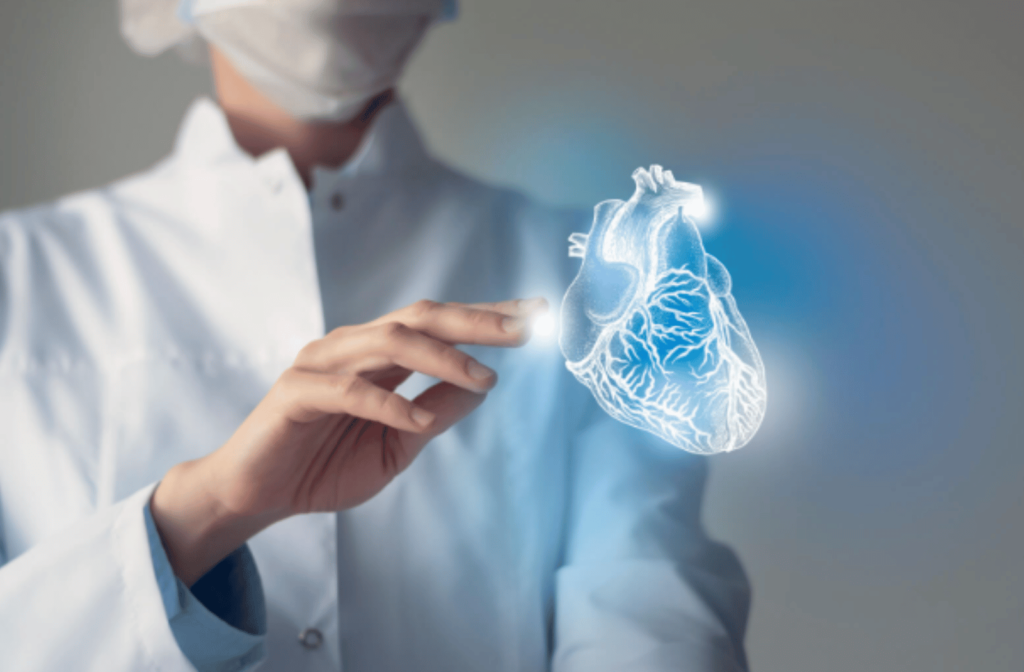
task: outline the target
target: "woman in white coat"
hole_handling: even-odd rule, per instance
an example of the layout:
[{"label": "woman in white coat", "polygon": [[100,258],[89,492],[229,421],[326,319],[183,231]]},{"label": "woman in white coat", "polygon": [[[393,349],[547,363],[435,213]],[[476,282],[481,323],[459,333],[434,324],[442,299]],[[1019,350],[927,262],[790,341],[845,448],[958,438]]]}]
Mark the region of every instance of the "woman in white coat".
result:
[{"label": "woman in white coat", "polygon": [[140,51],[209,42],[219,101],[192,104],[170,157],[148,171],[108,186],[0,217],[0,670],[239,670],[264,662],[265,670],[467,671],[741,670],[749,587],[733,554],[705,536],[698,517],[706,463],[607,418],[564,369],[556,346],[529,337],[529,323],[547,301],[560,295],[575,271],[565,252],[567,235],[589,224],[579,213],[545,210],[516,194],[479,184],[431,159],[391,89],[407,57],[444,4],[427,0],[304,2],[177,2],[125,2],[125,33]]}]

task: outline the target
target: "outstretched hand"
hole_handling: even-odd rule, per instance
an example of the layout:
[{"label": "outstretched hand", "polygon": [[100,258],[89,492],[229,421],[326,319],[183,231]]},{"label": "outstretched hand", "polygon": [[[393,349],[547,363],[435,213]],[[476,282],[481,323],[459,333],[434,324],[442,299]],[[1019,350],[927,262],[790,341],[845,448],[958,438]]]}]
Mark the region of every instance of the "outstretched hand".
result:
[{"label": "outstretched hand", "polygon": [[[259,530],[277,521],[300,513],[345,510],[371,499],[408,466],[429,441],[474,411],[497,381],[496,373],[454,346],[462,344],[513,347],[526,343],[530,316],[547,309],[544,299],[468,305],[422,301],[363,325],[341,327],[307,345],[225,445],[204,458],[173,467],[155,492],[150,507],[174,571],[188,586]],[[441,380],[411,401],[394,392],[415,371]]]}]

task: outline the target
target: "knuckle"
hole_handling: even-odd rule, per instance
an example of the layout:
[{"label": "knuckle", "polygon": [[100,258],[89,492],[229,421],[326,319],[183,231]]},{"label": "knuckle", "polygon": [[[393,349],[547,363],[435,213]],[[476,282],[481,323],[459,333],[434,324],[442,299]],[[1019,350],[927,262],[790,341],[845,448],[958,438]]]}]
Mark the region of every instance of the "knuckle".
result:
[{"label": "knuckle", "polygon": [[357,395],[362,390],[361,384],[364,380],[358,376],[350,375],[339,375],[331,378],[331,385],[335,393],[343,397],[347,397]]},{"label": "knuckle", "polygon": [[408,327],[400,322],[389,322],[381,327],[382,337],[390,341],[400,340],[406,336],[410,330]]},{"label": "knuckle", "polygon": [[402,414],[405,412],[405,402],[403,398],[396,394],[392,393],[387,393],[381,401],[381,409],[387,413]]},{"label": "knuckle", "polygon": [[340,339],[346,337],[350,331],[351,327],[347,325],[343,325],[335,328],[330,331],[325,338],[336,339]]},{"label": "knuckle", "polygon": [[473,319],[476,326],[490,330],[496,328],[500,330],[500,324],[501,316],[493,312],[481,310],[476,312]]},{"label": "knuckle", "polygon": [[301,377],[301,373],[293,366],[282,372],[278,379],[278,387],[291,387],[295,385],[299,377]]},{"label": "knuckle", "polygon": [[267,396],[276,402],[287,406],[294,404],[299,395],[299,386],[302,379],[302,372],[293,367],[284,371],[273,386]]},{"label": "knuckle", "polygon": [[470,356],[453,347],[442,346],[438,354],[443,363],[454,368],[464,369],[469,364]]},{"label": "knuckle", "polygon": [[316,362],[319,351],[319,341],[312,341],[303,346],[298,353],[295,359],[295,365],[302,367],[311,366]]},{"label": "knuckle", "polygon": [[410,306],[412,313],[417,317],[424,317],[437,310],[440,305],[438,302],[427,299],[421,299]]}]

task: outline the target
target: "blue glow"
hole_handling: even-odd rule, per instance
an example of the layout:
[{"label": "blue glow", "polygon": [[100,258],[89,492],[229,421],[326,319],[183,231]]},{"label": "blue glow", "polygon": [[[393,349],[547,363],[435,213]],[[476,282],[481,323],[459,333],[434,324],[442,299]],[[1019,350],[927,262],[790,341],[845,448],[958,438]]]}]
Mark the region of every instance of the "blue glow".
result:
[{"label": "blue glow", "polygon": [[641,168],[632,173],[637,188],[629,201],[610,200],[597,204],[590,234],[572,233],[568,255],[584,260],[576,278],[568,289],[562,305],[560,345],[571,373],[591,390],[601,407],[615,419],[655,434],[674,445],[694,453],[708,454],[738,449],[752,438],[764,418],[767,398],[764,365],[732,295],[732,280],[723,263],[706,253],[693,216],[707,214],[701,187],[675,180],[671,172],[653,164],[649,171]]}]

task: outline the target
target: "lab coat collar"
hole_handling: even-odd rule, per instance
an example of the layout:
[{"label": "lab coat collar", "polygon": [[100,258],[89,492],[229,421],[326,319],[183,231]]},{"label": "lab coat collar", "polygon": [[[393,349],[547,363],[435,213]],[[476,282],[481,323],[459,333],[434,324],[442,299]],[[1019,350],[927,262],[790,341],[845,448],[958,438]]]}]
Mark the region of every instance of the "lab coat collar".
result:
[{"label": "lab coat collar", "polygon": [[[347,163],[337,168],[313,167],[314,183],[333,182],[346,178],[360,176],[376,176],[417,171],[430,165],[431,159],[402,102],[397,99],[381,111],[359,148]],[[259,167],[262,163],[279,161],[278,154],[287,154],[281,149],[273,150],[259,157],[252,157],[236,144],[223,110],[208,97],[201,97],[192,102],[177,136],[175,154],[188,162],[211,165],[238,163],[248,163]]]},{"label": "lab coat collar", "polygon": [[217,164],[253,161],[252,157],[237,145],[231,132],[226,117],[220,107],[206,96],[197,99],[191,104],[179,129],[175,145],[175,155],[191,163],[204,164]]}]

